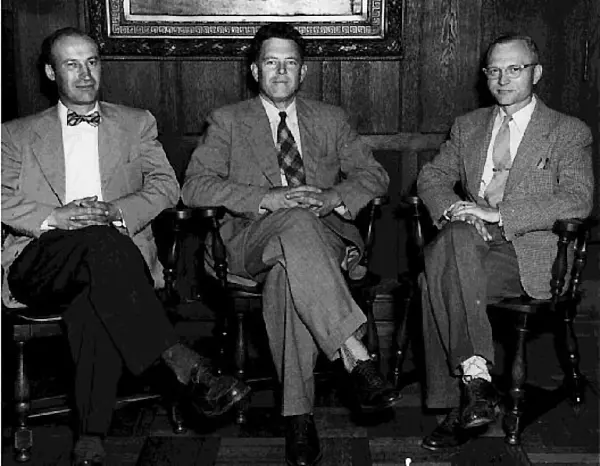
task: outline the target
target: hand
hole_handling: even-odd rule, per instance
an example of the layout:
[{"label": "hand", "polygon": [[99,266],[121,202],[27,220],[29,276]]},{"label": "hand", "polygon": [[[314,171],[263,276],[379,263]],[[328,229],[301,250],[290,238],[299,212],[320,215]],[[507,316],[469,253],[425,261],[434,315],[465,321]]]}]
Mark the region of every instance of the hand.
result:
[{"label": "hand", "polygon": [[457,203],[449,214],[450,218],[456,215],[473,215],[477,217],[485,222],[490,223],[498,223],[500,219],[500,214],[498,209],[490,207],[483,207],[478,205],[474,203]]},{"label": "hand", "polygon": [[106,209],[96,205],[98,202],[96,196],[75,200],[54,210],[48,219],[48,225],[57,229],[74,230],[93,225],[102,225],[106,224]]},{"label": "hand", "polygon": [[492,235],[488,231],[485,225],[484,221],[474,215],[468,214],[458,214],[452,216],[450,221],[453,222],[458,221],[462,221],[474,226],[481,237],[486,241],[492,241]]},{"label": "hand", "polygon": [[112,203],[102,201],[98,201],[96,197],[91,198],[85,198],[77,201],[81,207],[85,207],[102,209],[104,214],[102,218],[98,219],[101,223],[99,224],[111,225],[115,221],[122,220],[122,213],[116,205]]},{"label": "hand", "polygon": [[260,207],[270,211],[274,211],[282,209],[286,209],[295,207],[310,208],[318,208],[322,206],[323,202],[315,197],[315,195],[321,193],[321,189],[312,186],[304,185],[296,187],[279,187],[273,188],[266,193],[261,202]]},{"label": "hand", "polygon": [[314,213],[320,217],[326,216],[334,210],[334,209],[342,204],[342,200],[338,192],[332,189],[328,189],[318,193],[311,196],[322,202],[320,206],[311,206],[310,208]]}]

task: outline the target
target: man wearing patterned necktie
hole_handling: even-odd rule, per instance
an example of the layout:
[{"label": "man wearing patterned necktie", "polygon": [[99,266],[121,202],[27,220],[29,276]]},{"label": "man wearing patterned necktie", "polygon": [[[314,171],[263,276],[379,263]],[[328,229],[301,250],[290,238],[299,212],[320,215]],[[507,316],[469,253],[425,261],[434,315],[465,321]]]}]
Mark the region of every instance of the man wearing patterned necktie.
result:
[{"label": "man wearing patterned necktie", "polygon": [[3,301],[10,308],[22,303],[38,309],[62,309],[75,366],[75,402],[79,418],[78,438],[73,453],[73,465],[101,465],[104,457],[103,438],[108,430],[115,402],[117,385],[124,366],[136,375],[160,360],[187,390],[193,403],[210,416],[223,413],[248,394],[248,387],[231,377],[214,377],[209,363],[179,341],[153,288],[162,285],[162,268],[159,263],[150,223],[163,209],[174,206],[179,198],[179,184],[159,142],[154,118],[148,111],[97,101],[100,82],[100,59],[97,46],[89,36],[74,28],[63,28],[44,40],[42,51],[46,76],[57,85],[59,101],[56,106],[32,116],[2,124],[2,223],[10,230],[2,245]]},{"label": "man wearing patterned necktie", "polygon": [[350,221],[371,199],[386,192],[389,177],[350,125],[345,114],[340,108],[296,96],[307,72],[301,35],[289,24],[275,23],[260,27],[251,45],[251,73],[259,88],[259,97],[216,110],[210,116],[207,132],[193,154],[182,191],[183,200],[188,205],[224,205],[228,211],[220,230],[227,249],[229,272],[263,284],[263,313],[273,358],[283,388],[282,413],[285,419],[286,460],[289,465],[314,465],[320,460],[321,454],[313,416],[314,388],[314,366],[319,349],[330,359],[340,357],[354,382],[362,409],[372,411],[385,409],[397,403],[400,396],[380,375],[359,338],[365,316],[351,296],[340,268],[347,246],[353,245],[362,250],[362,241],[356,228]]},{"label": "man wearing patterned necktie", "polygon": [[[581,120],[550,110],[532,90],[543,74],[536,45],[529,36],[504,36],[493,42],[487,52],[487,65],[484,71],[489,89],[498,105],[477,110],[457,119],[452,128],[450,137],[434,160],[423,168],[418,178],[418,192],[440,231],[425,251],[425,272],[421,278],[426,365],[426,402],[429,408],[446,410],[446,417],[436,429],[423,440],[422,446],[433,451],[460,445],[493,421],[496,398],[489,371],[495,360],[491,329],[486,312],[487,304],[508,297],[526,294],[534,298],[549,298],[552,261],[556,253],[556,237],[551,230],[558,218],[585,217],[591,213],[594,182],[591,163],[591,132]],[[454,190],[457,182],[466,197],[460,199]]]}]

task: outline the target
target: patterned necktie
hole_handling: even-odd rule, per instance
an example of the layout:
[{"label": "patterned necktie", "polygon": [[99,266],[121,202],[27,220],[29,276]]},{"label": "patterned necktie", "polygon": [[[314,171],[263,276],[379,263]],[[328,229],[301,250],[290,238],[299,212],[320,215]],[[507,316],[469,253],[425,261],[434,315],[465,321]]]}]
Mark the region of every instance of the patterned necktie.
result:
[{"label": "patterned necktie", "polygon": [[98,111],[96,111],[88,115],[80,115],[72,111],[68,111],[67,116],[67,126],[75,126],[81,123],[81,122],[85,122],[92,126],[96,127],[99,125],[101,117]]},{"label": "patterned necktie", "polygon": [[484,193],[484,197],[490,206],[496,208],[499,202],[502,200],[506,183],[512,163],[510,151],[510,131],[509,124],[513,117],[506,115],[503,120],[495,139],[493,148],[492,157],[494,167],[493,170],[493,176]]},{"label": "patterned necktie", "polygon": [[293,187],[306,184],[303,162],[292,134],[285,121],[287,116],[286,112],[279,112],[280,120],[277,130],[278,159],[280,167],[283,172],[289,186]]}]

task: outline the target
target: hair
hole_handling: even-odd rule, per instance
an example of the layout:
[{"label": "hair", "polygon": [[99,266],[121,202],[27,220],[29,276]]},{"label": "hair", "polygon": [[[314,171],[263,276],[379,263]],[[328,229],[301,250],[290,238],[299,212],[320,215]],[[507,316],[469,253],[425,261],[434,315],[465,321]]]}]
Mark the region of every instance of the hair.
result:
[{"label": "hair", "polygon": [[249,51],[250,63],[256,62],[259,58],[263,44],[267,39],[276,38],[290,40],[296,43],[301,60],[304,60],[305,48],[305,43],[301,33],[290,24],[283,22],[277,22],[273,23],[269,23],[262,26],[258,29],[252,41]]},{"label": "hair", "polygon": [[526,35],[512,34],[507,34],[499,37],[494,40],[489,46],[486,53],[486,64],[489,63],[489,59],[493,50],[496,45],[501,44],[517,41],[523,42],[531,55],[533,63],[539,63],[539,50],[536,43],[531,37]]},{"label": "hair", "polygon": [[65,37],[80,37],[85,38],[93,42],[97,46],[96,42],[87,34],[78,28],[72,27],[66,27],[57,30],[50,35],[46,37],[42,43],[41,49],[40,62],[40,66],[50,65],[53,69],[55,64],[53,60],[52,51],[54,44],[61,39]]}]

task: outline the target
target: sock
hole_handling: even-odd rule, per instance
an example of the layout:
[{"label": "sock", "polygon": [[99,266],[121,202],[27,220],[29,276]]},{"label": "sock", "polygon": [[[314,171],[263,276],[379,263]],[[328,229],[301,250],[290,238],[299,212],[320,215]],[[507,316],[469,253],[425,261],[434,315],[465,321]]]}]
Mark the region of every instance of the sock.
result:
[{"label": "sock", "polygon": [[370,360],[370,357],[366,348],[363,343],[354,336],[350,336],[340,348],[340,355],[345,368],[349,373],[357,366],[358,361],[363,361]]},{"label": "sock", "polygon": [[204,358],[187,346],[181,343],[177,343],[164,351],[161,355],[166,364],[175,374],[179,382],[185,385],[189,384],[192,374],[192,369],[198,368],[195,375],[199,379],[210,374],[210,367],[205,358]]},{"label": "sock", "polygon": [[491,383],[491,376],[488,369],[487,362],[482,356],[474,355],[461,363],[461,366],[463,374],[463,382],[467,382],[474,378],[481,378]]}]

